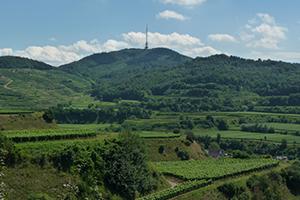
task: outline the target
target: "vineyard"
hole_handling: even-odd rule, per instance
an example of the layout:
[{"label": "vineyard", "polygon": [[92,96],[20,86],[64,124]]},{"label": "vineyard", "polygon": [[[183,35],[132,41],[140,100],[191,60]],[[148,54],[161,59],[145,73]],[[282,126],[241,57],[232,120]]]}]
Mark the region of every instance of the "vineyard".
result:
[{"label": "vineyard", "polygon": [[49,129],[45,130],[41,129],[42,130],[27,130],[9,131],[3,132],[3,136],[4,135],[11,139],[15,142],[19,143],[20,142],[29,142],[38,141],[57,140],[67,139],[82,138],[94,137],[99,133],[95,130],[85,129],[71,129],[67,130],[67,129],[62,130],[58,129]]},{"label": "vineyard", "polygon": [[174,176],[181,179],[186,180],[216,179],[224,178],[229,176],[238,175],[244,173],[263,169],[275,166],[278,164],[278,161],[271,159],[236,159],[227,158],[221,159],[216,160],[212,159],[200,160],[178,161],[162,162],[158,162],[154,163],[156,169],[160,172],[164,174]]},{"label": "vineyard", "polygon": [[177,196],[184,193],[200,188],[208,185],[212,183],[211,179],[207,181],[203,180],[194,180],[192,181],[187,181],[172,188],[170,188],[154,193],[144,197],[137,199],[140,200],[166,200]]}]

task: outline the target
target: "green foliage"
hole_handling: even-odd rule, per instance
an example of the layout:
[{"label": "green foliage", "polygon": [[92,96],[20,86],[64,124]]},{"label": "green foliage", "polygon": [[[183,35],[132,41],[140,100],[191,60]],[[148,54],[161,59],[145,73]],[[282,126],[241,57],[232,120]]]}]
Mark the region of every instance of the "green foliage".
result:
[{"label": "green foliage", "polygon": [[242,199],[246,199],[250,199],[250,197],[246,192],[246,188],[242,186],[236,184],[230,183],[226,183],[218,187],[218,190],[224,194],[228,199],[233,199],[233,198],[237,199],[241,199],[240,197],[242,197]]},{"label": "green foliage", "polygon": [[265,125],[257,124],[253,124],[255,125],[242,125],[241,128],[242,131],[251,132],[267,133],[275,133],[275,129],[272,127],[268,127]]},{"label": "green foliage", "polygon": [[217,128],[220,130],[225,131],[223,130],[228,130],[229,129],[229,125],[228,124],[225,120],[221,119],[217,121]]},{"label": "green foliage", "polygon": [[137,136],[131,134],[123,133],[118,140],[113,141],[108,144],[109,148],[105,151],[103,155],[104,164],[104,180],[108,187],[117,192],[128,199],[135,199],[137,193],[144,194],[150,191],[154,188],[156,184],[151,172],[148,167],[146,161],[145,155],[145,151],[141,142]]},{"label": "green foliage", "polygon": [[231,151],[232,157],[234,158],[247,159],[251,157],[247,152],[238,150],[233,150],[235,151]]},{"label": "green foliage", "polygon": [[267,200],[272,199],[277,200],[286,199],[286,193],[283,192],[282,189],[284,182],[284,181],[281,175],[275,172],[273,172],[266,175],[260,176],[254,175],[247,180],[247,184],[248,188],[252,191],[253,197],[253,199],[258,199]]},{"label": "green foliage", "polygon": [[22,160],[21,156],[19,152],[15,147],[11,140],[7,139],[7,137],[6,137],[1,134],[0,135],[0,162],[7,166],[14,166],[22,161]]},{"label": "green foliage", "polygon": [[140,118],[145,119],[150,118],[152,112],[139,107],[138,105],[133,106],[127,106],[121,104],[121,105],[114,107],[95,108],[77,109],[65,107],[61,105],[54,107],[50,108],[46,113],[54,118],[57,122],[62,123],[78,124],[97,123],[109,123],[116,122],[121,123],[130,118]]},{"label": "green foliage", "polygon": [[14,68],[12,69],[25,68],[33,69],[46,70],[53,69],[53,67],[47,64],[37,61],[32,60],[27,58],[16,57],[12,56],[4,56],[0,57],[0,68]]},{"label": "green foliage", "polygon": [[281,172],[282,176],[285,178],[287,186],[292,193],[296,195],[300,195],[300,162],[298,161],[297,161],[291,165],[291,166]]}]

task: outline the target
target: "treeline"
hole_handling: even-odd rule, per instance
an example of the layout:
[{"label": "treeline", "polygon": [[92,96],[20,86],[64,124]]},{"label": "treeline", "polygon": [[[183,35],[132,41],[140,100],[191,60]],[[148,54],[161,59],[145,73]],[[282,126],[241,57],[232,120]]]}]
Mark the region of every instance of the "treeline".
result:
[{"label": "treeline", "polygon": [[262,112],[277,113],[294,114],[300,114],[300,106],[255,106],[253,109],[253,111],[258,112]]},{"label": "treeline", "polygon": [[132,118],[138,118],[147,119],[151,117],[151,113],[152,112],[135,105],[128,106],[126,105],[119,105],[114,107],[110,107],[92,108],[79,109],[68,107],[61,105],[55,106],[57,107],[52,107],[45,111],[43,117],[47,122],[51,122],[54,120],[60,123],[84,124],[89,123],[122,123],[124,120]]},{"label": "treeline", "polygon": [[57,134],[41,135],[37,135],[21,136],[17,136],[10,138],[13,142],[19,143],[24,142],[33,142],[40,141],[59,140],[72,139],[85,138],[96,137],[98,133],[90,131],[92,132],[88,133],[75,133],[67,134],[69,133],[63,134]]},{"label": "treeline", "polygon": [[294,93],[287,96],[274,96],[266,97],[260,100],[260,105],[265,106],[300,106],[300,93]]},{"label": "treeline", "polygon": [[261,124],[251,124],[253,125],[249,124],[251,125],[242,125],[241,127],[241,131],[250,132],[266,133],[275,133],[275,129],[273,127],[269,127],[265,125]]},{"label": "treeline", "polygon": [[100,85],[98,86],[93,88],[91,94],[92,97],[94,97],[99,100],[104,101],[114,101],[119,99],[134,100],[139,100],[141,101],[145,99],[145,95],[146,93],[145,91],[134,88],[129,88],[122,86],[116,88],[110,87],[105,87]]}]

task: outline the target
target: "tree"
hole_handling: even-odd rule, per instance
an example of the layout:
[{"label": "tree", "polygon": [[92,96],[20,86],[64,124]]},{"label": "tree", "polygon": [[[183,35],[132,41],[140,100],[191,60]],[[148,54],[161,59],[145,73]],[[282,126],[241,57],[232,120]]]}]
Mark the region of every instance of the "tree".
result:
[{"label": "tree", "polygon": [[287,140],[286,139],[282,139],[281,141],[280,148],[281,150],[285,150],[287,147]]},{"label": "tree", "polygon": [[155,187],[156,183],[147,164],[145,156],[145,151],[142,144],[140,139],[135,135],[127,133],[122,133],[118,139],[111,142],[107,145],[106,150],[103,155],[103,159],[105,164],[104,169],[104,179],[106,184],[111,190],[115,191],[120,194],[127,199],[135,199],[137,193],[145,194],[150,191]]},{"label": "tree", "polygon": [[210,152],[219,151],[220,150],[220,146],[217,144],[219,143],[213,142],[209,145],[209,150]]},{"label": "tree", "polygon": [[229,125],[228,124],[225,120],[221,119],[222,120],[218,120],[218,123],[217,128],[220,130],[228,130],[229,129]]},{"label": "tree", "polygon": [[216,141],[219,145],[221,141],[221,135],[218,133],[217,136]]}]

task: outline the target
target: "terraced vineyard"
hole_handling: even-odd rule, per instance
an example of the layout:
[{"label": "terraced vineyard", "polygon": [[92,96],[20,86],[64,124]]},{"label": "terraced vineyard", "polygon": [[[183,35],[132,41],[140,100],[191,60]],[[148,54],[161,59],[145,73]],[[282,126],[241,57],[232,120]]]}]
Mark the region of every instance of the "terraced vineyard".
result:
[{"label": "terraced vineyard", "polygon": [[224,159],[216,159],[218,160],[213,159],[199,160],[179,161],[161,162],[154,163],[155,168],[160,172],[166,175],[170,175],[185,180],[190,180],[213,179],[217,179],[240,174],[253,171],[271,167],[278,165],[278,161],[271,159],[236,159],[226,158]]},{"label": "terraced vineyard", "polygon": [[180,134],[169,133],[165,132],[153,131],[140,131],[136,132],[140,137],[145,138],[177,138],[181,136]]},{"label": "terraced vineyard", "polygon": [[50,155],[58,151],[62,151],[65,147],[75,145],[86,146],[90,146],[90,147],[98,145],[102,145],[106,138],[107,139],[113,138],[117,136],[117,134],[112,133],[110,134],[100,134],[95,137],[89,138],[70,139],[62,140],[45,141],[29,142],[19,143],[15,144],[16,148],[21,152],[24,154],[31,155],[34,157],[37,156],[44,154]]},{"label": "terraced vineyard", "polygon": [[247,132],[236,130],[220,131],[212,129],[203,129],[205,130],[200,129],[196,130],[195,128],[194,133],[199,136],[209,136],[215,138],[219,134],[220,134],[222,138],[232,139],[236,139],[255,140],[265,140],[270,142],[279,143],[284,139],[290,144],[300,144],[300,137],[295,135],[287,135],[275,133],[276,134],[259,133],[251,132]]},{"label": "terraced vineyard", "polygon": [[195,180],[191,181],[187,181],[172,188],[170,188],[154,193],[144,197],[137,199],[140,200],[166,200],[177,196],[184,193],[209,185],[211,182],[210,180],[206,181],[207,180]]},{"label": "terraced vineyard", "polygon": [[45,130],[41,129],[39,130],[25,130],[11,131],[7,131],[3,132],[3,135],[7,136],[7,137],[12,139],[15,142],[27,142],[34,141],[51,140],[70,139],[79,138],[83,138],[94,137],[99,133],[97,130],[89,129],[67,129],[63,130],[57,129],[47,129]]}]

